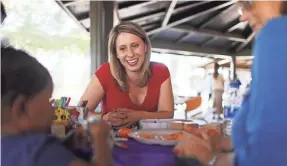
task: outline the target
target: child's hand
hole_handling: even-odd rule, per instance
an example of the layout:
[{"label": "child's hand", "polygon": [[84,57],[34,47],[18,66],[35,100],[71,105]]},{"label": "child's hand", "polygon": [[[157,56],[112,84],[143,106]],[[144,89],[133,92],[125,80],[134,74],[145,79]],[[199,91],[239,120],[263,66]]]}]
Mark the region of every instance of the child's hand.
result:
[{"label": "child's hand", "polygon": [[194,158],[198,160],[205,165],[208,165],[212,158],[213,158],[214,154],[209,136],[203,131],[200,132],[200,137],[196,136],[195,135],[179,143],[175,146],[174,151],[179,157],[189,157]]},{"label": "child's hand", "polygon": [[91,123],[87,124],[89,125],[89,127],[91,135],[93,138],[94,139],[98,140],[99,139],[108,139],[110,137],[111,129],[110,125],[105,122],[106,121],[100,120],[99,123]]}]

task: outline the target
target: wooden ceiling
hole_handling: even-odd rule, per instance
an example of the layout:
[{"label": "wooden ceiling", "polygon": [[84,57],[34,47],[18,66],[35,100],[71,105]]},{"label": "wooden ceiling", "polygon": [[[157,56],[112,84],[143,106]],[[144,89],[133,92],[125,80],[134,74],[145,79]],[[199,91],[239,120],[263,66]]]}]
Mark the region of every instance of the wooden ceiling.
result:
[{"label": "wooden ceiling", "polygon": [[[250,56],[251,44],[255,35],[245,21],[240,23],[239,18],[240,17],[236,0],[228,1],[179,1],[175,0],[171,1],[161,1],[157,0],[149,1],[132,1],[120,0],[115,2],[117,13],[120,21],[132,21],[142,26],[149,36],[153,46],[153,51],[158,52],[172,53],[181,55],[194,56],[202,56],[217,59],[223,58],[227,56]],[[78,0],[76,1],[56,1],[66,12],[70,13],[71,17],[75,18],[79,25],[89,32],[90,26],[89,7],[90,9],[89,1],[84,1]]]}]

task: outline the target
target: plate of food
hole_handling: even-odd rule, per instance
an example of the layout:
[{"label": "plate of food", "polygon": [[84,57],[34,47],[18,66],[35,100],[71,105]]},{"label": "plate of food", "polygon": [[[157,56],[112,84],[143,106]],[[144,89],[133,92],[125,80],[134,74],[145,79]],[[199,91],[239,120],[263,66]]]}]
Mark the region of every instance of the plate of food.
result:
[{"label": "plate of food", "polygon": [[156,145],[171,146],[176,144],[181,140],[185,139],[192,136],[192,134],[186,132],[181,130],[164,130],[157,129],[153,130],[140,130],[129,133],[129,137],[133,138],[134,139],[139,142],[150,145]]}]

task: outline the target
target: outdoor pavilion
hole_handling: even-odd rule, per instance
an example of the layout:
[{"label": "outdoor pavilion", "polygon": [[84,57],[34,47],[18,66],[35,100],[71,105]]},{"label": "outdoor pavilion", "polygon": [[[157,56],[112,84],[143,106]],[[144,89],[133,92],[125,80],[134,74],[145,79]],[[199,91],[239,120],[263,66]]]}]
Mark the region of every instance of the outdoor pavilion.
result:
[{"label": "outdoor pavilion", "polygon": [[80,27],[90,34],[90,40],[91,72],[93,72],[103,63],[107,60],[107,37],[112,27],[119,22],[124,21],[132,21],[142,26],[149,36],[153,47],[152,51],[160,53],[170,53],[181,56],[198,56],[211,58],[230,67],[233,74],[236,70],[236,59],[250,62],[251,50],[251,45],[255,35],[245,21],[240,23],[239,19],[240,15],[236,4],[236,0],[226,1],[160,1],[156,0],[150,1],[127,1],[123,0],[115,1],[92,1],[76,0],[74,1],[56,1]]}]

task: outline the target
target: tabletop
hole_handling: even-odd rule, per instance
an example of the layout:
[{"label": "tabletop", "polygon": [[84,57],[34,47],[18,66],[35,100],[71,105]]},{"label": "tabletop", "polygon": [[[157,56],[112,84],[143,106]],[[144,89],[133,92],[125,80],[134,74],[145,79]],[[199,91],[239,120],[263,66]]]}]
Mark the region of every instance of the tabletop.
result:
[{"label": "tabletop", "polygon": [[172,166],[175,164],[176,156],[174,152],[173,154],[173,146],[169,146],[149,145],[143,144],[138,142],[133,139],[129,139],[129,141],[123,143],[128,146],[128,149],[124,149],[117,147],[113,147],[113,152],[114,166]]},{"label": "tabletop", "polygon": [[[173,152],[173,146],[148,145],[140,143],[135,140],[131,138],[126,142],[122,142],[129,147],[127,148],[129,149],[125,149],[115,146],[112,151],[112,155],[114,162],[113,166],[172,166],[174,165],[176,160],[176,156]],[[92,153],[91,149],[87,149],[83,150],[84,149],[80,150],[75,150],[74,153],[79,157],[87,161],[91,160],[92,154]]]}]

